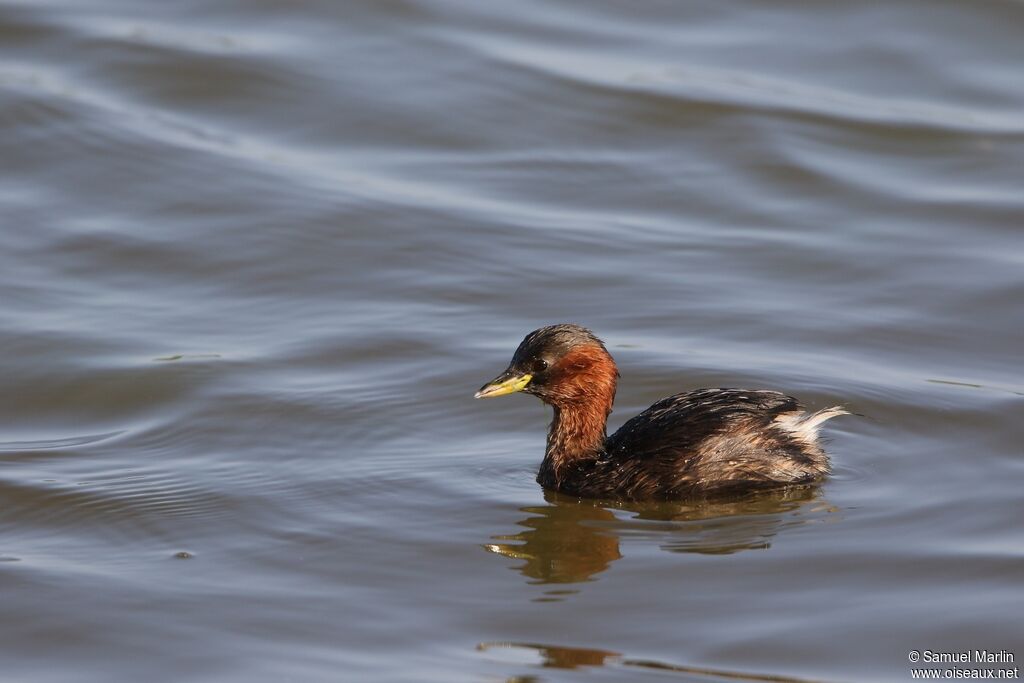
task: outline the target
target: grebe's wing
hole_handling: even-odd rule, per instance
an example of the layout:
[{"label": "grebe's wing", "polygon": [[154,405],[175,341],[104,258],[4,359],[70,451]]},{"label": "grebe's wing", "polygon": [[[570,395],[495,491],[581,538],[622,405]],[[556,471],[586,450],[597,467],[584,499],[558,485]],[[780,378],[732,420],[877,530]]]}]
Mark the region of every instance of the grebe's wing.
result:
[{"label": "grebe's wing", "polygon": [[661,400],[627,422],[606,441],[608,456],[634,458],[655,457],[659,455],[680,454],[695,450],[707,439],[739,428],[766,427],[780,415],[799,412],[801,408],[796,399],[776,391],[723,388],[710,388],[677,394]]}]

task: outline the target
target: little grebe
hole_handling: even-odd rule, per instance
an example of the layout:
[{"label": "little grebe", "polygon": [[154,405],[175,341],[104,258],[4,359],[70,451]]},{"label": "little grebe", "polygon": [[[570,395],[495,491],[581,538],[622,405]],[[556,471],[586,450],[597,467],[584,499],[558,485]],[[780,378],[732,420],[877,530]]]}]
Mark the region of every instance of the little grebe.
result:
[{"label": "little grebe", "polygon": [[545,488],[577,496],[597,498],[663,499],[812,483],[829,472],[828,458],[818,443],[818,431],[823,421],[848,412],[837,406],[807,415],[794,398],[772,391],[717,388],[696,390],[664,398],[627,422],[610,437],[606,436],[606,420],[612,409],[619,372],[604,345],[590,330],[577,325],[563,324],[544,327],[529,333],[518,347],[506,371],[476,392],[476,398],[489,398],[522,391],[534,395],[554,408],[554,417],[548,432],[546,452],[536,480]]}]

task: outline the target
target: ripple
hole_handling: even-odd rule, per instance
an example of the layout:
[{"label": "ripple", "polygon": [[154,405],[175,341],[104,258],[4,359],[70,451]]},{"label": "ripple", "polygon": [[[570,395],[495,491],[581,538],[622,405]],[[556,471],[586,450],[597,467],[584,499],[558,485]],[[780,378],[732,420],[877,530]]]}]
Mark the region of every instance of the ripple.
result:
[{"label": "ripple", "polygon": [[690,67],[580,50],[572,51],[549,44],[524,44],[521,38],[511,40],[492,35],[486,37],[461,34],[454,38],[484,57],[529,70],[532,74],[559,81],[566,86],[591,90],[616,97],[630,95],[630,106],[635,107],[637,98],[645,98],[655,106],[712,106],[721,112],[736,111],[765,114],[780,114],[831,123],[850,123],[890,130],[930,130],[960,133],[980,133],[1013,136],[1024,134],[1019,118],[948,105],[902,102],[856,94],[836,89],[744,71],[703,67]]},{"label": "ripple", "polygon": [[127,430],[119,430],[97,434],[75,436],[60,438],[17,441],[0,441],[0,452],[10,451],[23,452],[30,452],[70,448],[97,443],[125,434]]},{"label": "ripple", "polygon": [[6,501],[3,518],[16,521],[19,528],[44,527],[52,533],[58,529],[68,531],[76,529],[101,535],[148,536],[154,533],[166,533],[176,526],[175,519],[193,517],[208,520],[229,514],[230,505],[227,497],[205,486],[171,473],[127,471],[97,475],[87,480],[63,482],[25,477],[12,480],[9,472],[0,483],[0,493]]}]

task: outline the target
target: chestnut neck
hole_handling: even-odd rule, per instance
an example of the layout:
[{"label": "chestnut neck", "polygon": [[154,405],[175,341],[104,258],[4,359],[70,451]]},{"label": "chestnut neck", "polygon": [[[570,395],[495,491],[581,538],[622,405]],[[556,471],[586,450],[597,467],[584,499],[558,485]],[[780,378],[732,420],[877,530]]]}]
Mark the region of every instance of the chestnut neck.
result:
[{"label": "chestnut neck", "polygon": [[567,469],[598,457],[604,452],[607,419],[612,410],[618,374],[614,361],[603,347],[584,347],[568,354],[560,364],[561,377],[545,400],[553,407],[554,415],[548,433],[545,457],[541,467],[541,476],[552,479],[556,487],[560,484]]}]

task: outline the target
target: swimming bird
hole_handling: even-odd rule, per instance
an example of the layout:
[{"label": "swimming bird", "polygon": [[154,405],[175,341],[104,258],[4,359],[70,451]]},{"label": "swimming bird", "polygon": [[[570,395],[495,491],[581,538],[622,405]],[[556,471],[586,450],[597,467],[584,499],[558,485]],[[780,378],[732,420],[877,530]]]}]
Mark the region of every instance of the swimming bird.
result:
[{"label": "swimming bird", "polygon": [[619,375],[615,362],[601,340],[589,329],[570,323],[538,328],[523,339],[506,370],[476,393],[475,398],[489,398],[520,392],[534,395],[553,408],[554,415],[548,431],[546,451],[536,480],[545,488],[580,497],[633,500],[669,499],[816,483],[830,471],[829,459],[818,441],[819,428],[826,420],[849,412],[838,406],[808,414],[794,398],[775,391],[722,388],[697,389],[664,398],[628,421],[610,437],[606,435],[607,417],[611,414]]}]

